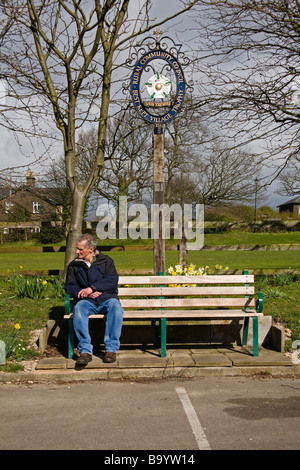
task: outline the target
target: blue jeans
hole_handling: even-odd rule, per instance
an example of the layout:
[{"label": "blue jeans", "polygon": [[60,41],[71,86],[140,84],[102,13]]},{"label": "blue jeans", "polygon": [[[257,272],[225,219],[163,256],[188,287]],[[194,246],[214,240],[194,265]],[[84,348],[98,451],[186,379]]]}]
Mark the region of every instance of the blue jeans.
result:
[{"label": "blue jeans", "polygon": [[116,353],[121,345],[119,340],[121,333],[123,317],[123,309],[118,299],[112,298],[103,302],[102,304],[98,306],[87,300],[79,300],[74,307],[73,314],[73,322],[74,328],[78,341],[78,349],[80,353],[87,353],[92,354],[93,348],[89,331],[89,323],[88,316],[95,314],[106,314],[106,325],[104,337],[105,350]]}]

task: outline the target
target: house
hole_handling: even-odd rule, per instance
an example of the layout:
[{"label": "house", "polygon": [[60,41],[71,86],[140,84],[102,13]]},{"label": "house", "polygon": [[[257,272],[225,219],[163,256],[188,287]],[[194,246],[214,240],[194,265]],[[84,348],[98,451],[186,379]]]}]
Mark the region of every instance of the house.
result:
[{"label": "house", "polygon": [[26,183],[14,188],[8,185],[4,187],[0,187],[0,225],[2,234],[8,234],[17,229],[23,229],[27,237],[27,233],[38,233],[45,222],[50,223],[53,225],[60,224],[62,217],[62,206],[57,189],[49,188],[43,188],[37,187],[35,177],[33,171],[28,170],[26,177]]},{"label": "house", "polygon": [[300,196],[298,196],[278,206],[279,210],[280,213],[289,211],[292,215],[296,216],[300,216]]}]

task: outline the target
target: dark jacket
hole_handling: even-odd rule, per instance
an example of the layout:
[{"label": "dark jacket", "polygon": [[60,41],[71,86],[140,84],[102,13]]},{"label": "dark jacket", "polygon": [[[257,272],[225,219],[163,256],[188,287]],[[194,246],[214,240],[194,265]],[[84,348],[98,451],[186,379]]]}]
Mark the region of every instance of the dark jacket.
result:
[{"label": "dark jacket", "polygon": [[90,267],[81,259],[77,258],[70,263],[67,270],[66,282],[64,287],[67,294],[70,294],[77,301],[79,291],[84,288],[91,287],[95,291],[103,292],[101,293],[103,294],[94,299],[88,298],[85,298],[97,305],[98,305],[111,298],[118,298],[118,281],[119,277],[112,259],[108,256],[98,252],[97,251]]}]

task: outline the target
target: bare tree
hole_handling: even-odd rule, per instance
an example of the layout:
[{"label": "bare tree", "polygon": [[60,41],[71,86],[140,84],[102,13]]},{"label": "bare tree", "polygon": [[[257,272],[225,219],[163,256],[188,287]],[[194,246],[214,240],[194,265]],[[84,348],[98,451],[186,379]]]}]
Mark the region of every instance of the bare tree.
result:
[{"label": "bare tree", "polygon": [[[94,187],[94,192],[104,198],[117,204],[120,196],[126,196],[129,202],[133,201],[137,202],[141,200],[145,191],[152,187],[152,176],[151,172],[152,164],[152,150],[151,139],[149,139],[149,126],[143,122],[134,128],[130,127],[127,112],[121,113],[121,119],[113,119],[108,122],[105,156],[105,161]],[[81,133],[78,143],[78,152],[80,165],[89,166],[95,157],[97,135],[95,127],[87,133]],[[85,140],[89,137],[89,143]],[[87,170],[82,169],[83,173]],[[94,146],[91,145],[94,140]],[[82,152],[80,154],[79,146]]]},{"label": "bare tree", "polygon": [[[167,140],[168,149],[167,162],[167,202],[172,204],[176,202],[197,203],[208,205],[214,205],[221,202],[226,203],[234,201],[251,201],[255,192],[255,178],[260,177],[261,166],[258,157],[247,149],[232,148],[223,142],[223,138],[211,131],[202,123],[198,115],[190,118],[188,126],[182,127],[175,122],[168,129],[169,138]],[[219,134],[223,133],[219,129]]]},{"label": "bare tree", "polygon": [[250,2],[246,0],[202,0],[197,4],[200,14],[196,16],[197,25],[196,29],[199,54],[198,70],[200,77],[201,98],[198,103],[201,114],[209,117],[212,124],[217,120],[230,144],[235,146],[256,141],[256,151],[268,165],[276,160],[277,171],[274,176],[279,173],[288,160],[299,154],[300,94],[299,42],[300,36],[300,3],[296,0],[255,0]]},{"label": "bare tree", "polygon": [[[75,241],[81,231],[82,219],[86,201],[104,163],[106,135],[110,106],[115,103],[114,95],[118,90],[117,82],[120,78],[120,68],[128,56],[128,47],[137,37],[193,8],[198,0],[181,1],[181,7],[171,16],[159,20],[151,19],[152,1],[146,0],[139,3],[140,9],[133,13],[133,8],[138,5],[132,0],[28,0],[8,1],[1,3],[1,21],[9,26],[2,39],[1,57],[1,77],[6,78],[12,106],[3,113],[3,124],[12,129],[25,132],[29,135],[58,140],[62,139],[66,169],[67,180],[72,196],[72,209],[65,261],[65,267],[74,255]],[[76,171],[76,161],[77,157],[76,142],[78,130],[90,122],[97,122],[97,144],[95,161],[84,181],[81,181]],[[28,117],[30,122],[24,126],[24,116]]]},{"label": "bare tree", "polygon": [[290,161],[287,167],[280,173],[279,178],[280,185],[279,188],[278,193],[283,195],[290,196],[298,196],[300,193],[300,158],[295,158]]}]

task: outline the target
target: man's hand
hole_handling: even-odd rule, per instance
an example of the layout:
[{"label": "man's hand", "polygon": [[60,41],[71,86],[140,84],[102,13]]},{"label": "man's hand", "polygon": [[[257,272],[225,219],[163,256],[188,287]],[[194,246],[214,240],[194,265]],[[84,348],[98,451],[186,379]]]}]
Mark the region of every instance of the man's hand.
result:
[{"label": "man's hand", "polygon": [[87,297],[94,292],[93,291],[90,287],[88,287],[83,289],[78,293],[78,298],[82,298],[82,299]]},{"label": "man's hand", "polygon": [[94,298],[92,299],[96,298],[102,294],[102,292],[95,291],[87,297],[92,298]]},{"label": "man's hand", "polygon": [[94,291],[89,287],[86,288],[81,290],[78,294],[78,298],[82,298],[82,299],[87,297],[92,298],[96,298],[102,294],[102,292],[96,291],[92,292]]}]

